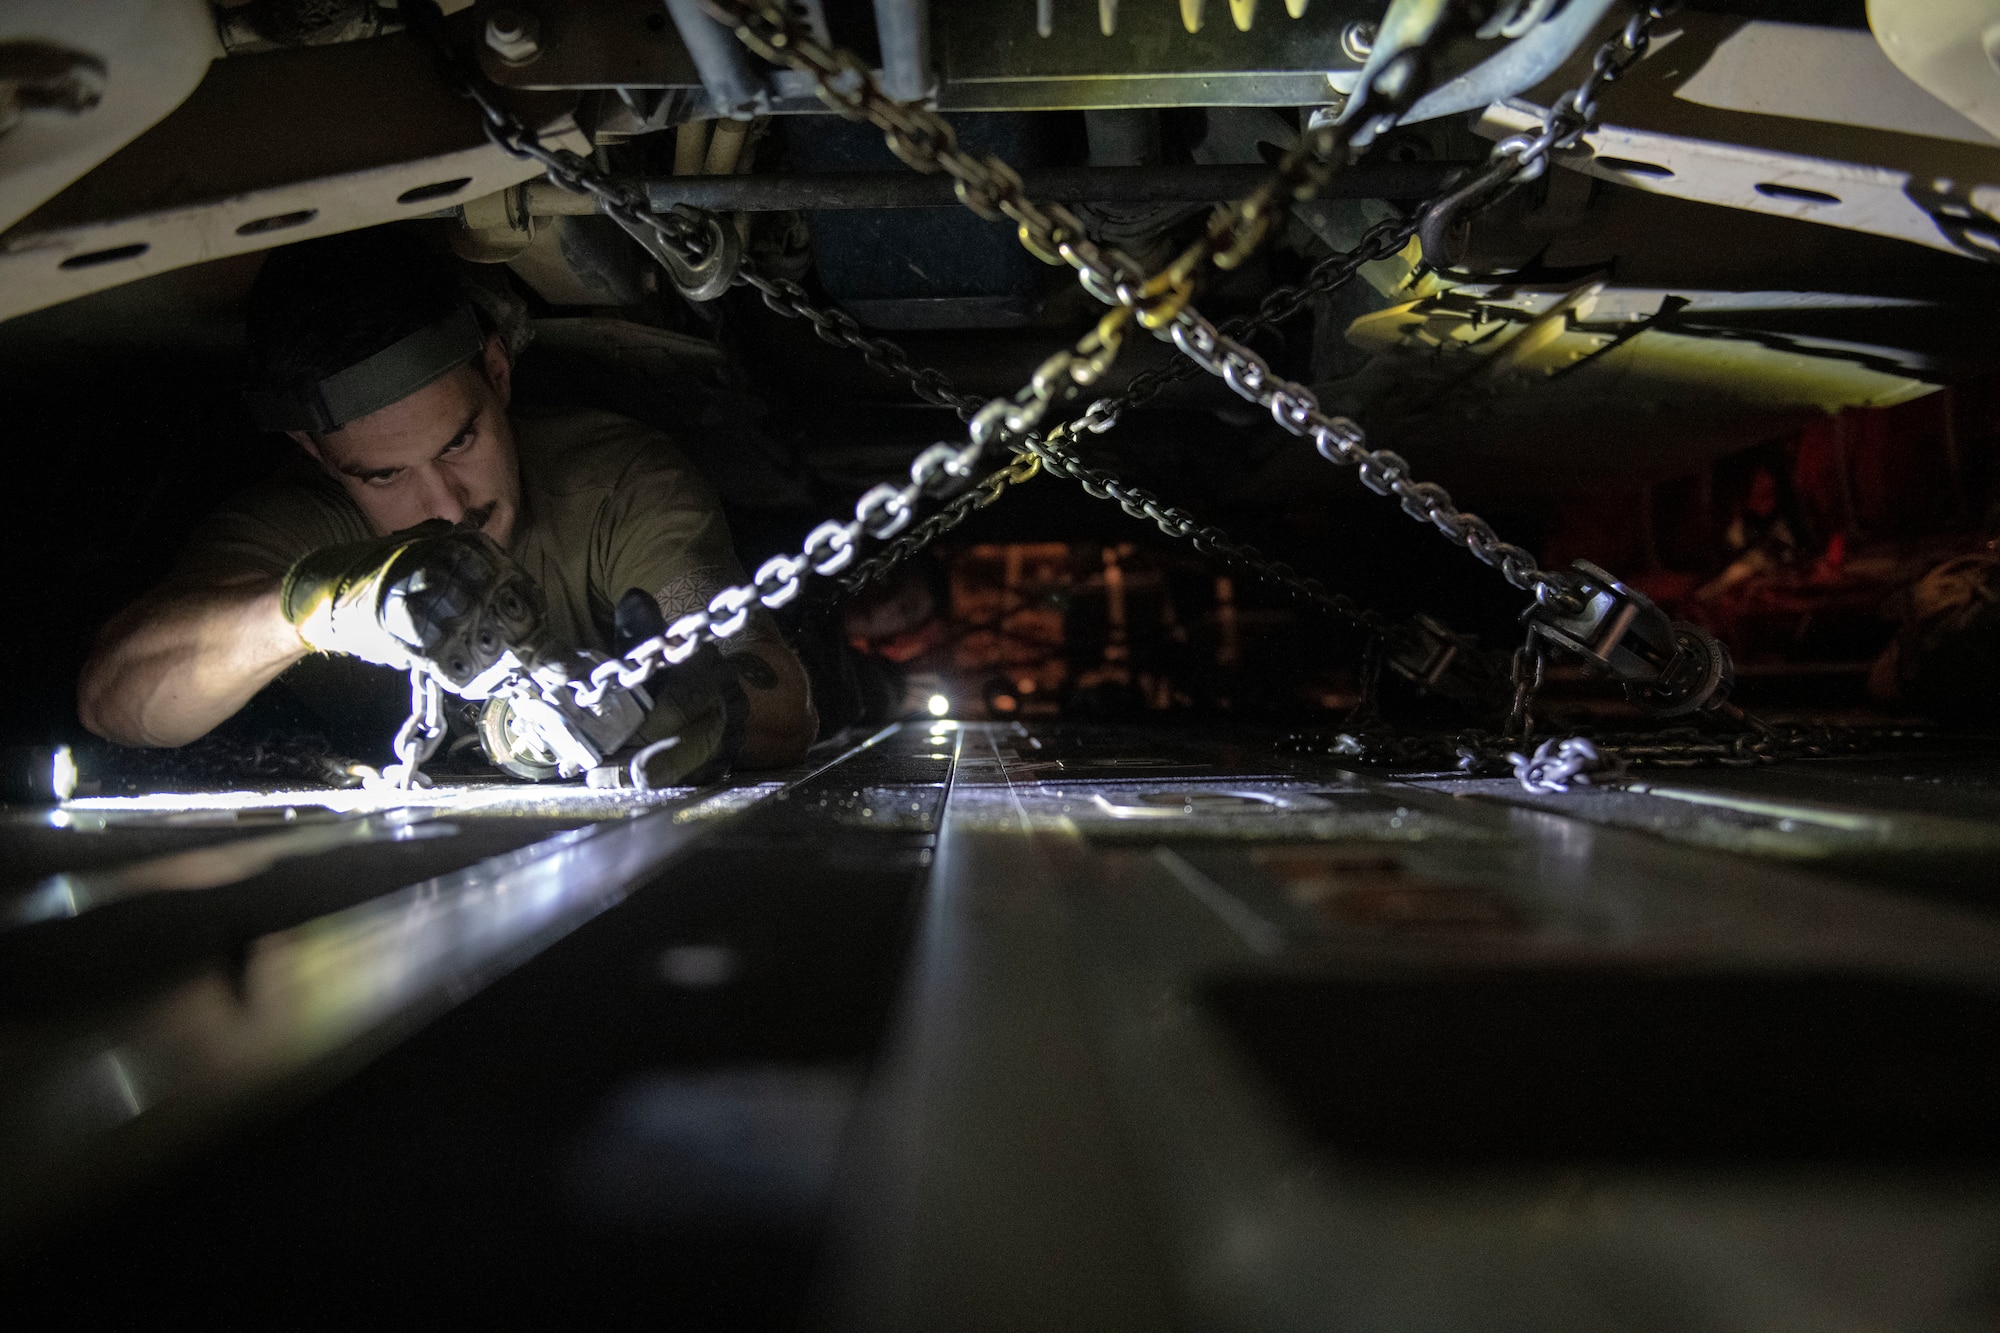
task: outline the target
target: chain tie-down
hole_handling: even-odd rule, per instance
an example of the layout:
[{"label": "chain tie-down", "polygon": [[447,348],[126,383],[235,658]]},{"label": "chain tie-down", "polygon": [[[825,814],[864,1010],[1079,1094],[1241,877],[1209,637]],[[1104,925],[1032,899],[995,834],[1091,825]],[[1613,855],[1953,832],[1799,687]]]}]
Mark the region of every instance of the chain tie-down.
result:
[{"label": "chain tie-down", "polygon": [[[824,101],[846,116],[876,122],[898,154],[920,170],[946,170],[956,178],[963,203],[985,216],[1014,218],[1030,251],[1069,262],[1091,294],[1117,308],[1073,350],[1050,358],[1020,394],[993,400],[973,416],[973,427],[1024,435],[1042,419],[1064,374],[1078,387],[1096,382],[1115,355],[1129,314],[1169,339],[1190,361],[1222,378],[1233,391],[1267,409],[1282,428],[1312,440],[1323,458],[1355,466],[1365,487],[1398,500],[1406,513],[1431,525],[1534,598],[1548,623],[1581,615],[1610,591],[1602,581],[1541,570],[1527,550],[1503,541],[1482,518],[1459,510],[1442,486],[1414,480],[1399,454],[1367,448],[1361,428],[1345,418],[1326,416],[1309,390],[1279,378],[1259,356],[1201,316],[1191,304],[1192,280],[1205,261],[1232,268],[1262,239],[1284,195],[1308,199],[1331,175],[1327,158],[1347,158],[1356,125],[1384,125],[1416,95],[1409,67],[1395,80],[1362,85],[1363,112],[1314,135],[1313,151],[1295,150],[1280,163],[1275,180],[1244,200],[1218,209],[1204,238],[1157,274],[1134,279],[1127,257],[1095,248],[1071,214],[1024,198],[1019,175],[991,156],[980,160],[958,150],[950,123],[918,106],[889,100],[853,56],[820,47],[791,15],[767,0],[706,0],[708,8],[753,49],[813,76]],[[1586,81],[1552,105],[1542,135],[1501,145],[1476,194],[1481,200],[1544,170],[1550,150],[1572,145],[1596,122],[1596,93],[1648,50],[1652,29],[1673,7],[1651,3],[1596,52]],[[1718,706],[1730,683],[1726,653],[1697,629],[1676,626],[1664,653],[1633,651],[1594,659],[1628,685],[1634,700],[1663,717]],[[1411,24],[1410,7],[1398,5],[1384,28]],[[1448,29],[1434,18],[1413,51]],[[1476,197],[1460,187],[1446,196],[1462,206]],[[1143,502],[1127,511],[1160,520]],[[1107,403],[1100,416],[1115,420],[1118,407]]]},{"label": "chain tie-down", "polygon": [[[1268,231],[1278,192],[1271,186],[1217,214],[1206,239],[1169,266],[1163,281],[1140,274],[1122,254],[1099,251],[1067,211],[1039,209],[1020,195],[1020,178],[996,158],[977,162],[957,151],[947,121],[885,98],[863,65],[847,52],[829,53],[801,35],[783,12],[765,6],[762,18],[777,25],[781,46],[811,56],[822,97],[850,115],[863,103],[888,121],[892,147],[907,158],[957,164],[962,198],[977,208],[982,201],[1021,222],[1024,239],[1040,238],[1043,255],[1072,263],[1099,298],[1119,305],[1071,352],[1049,358],[1015,400],[993,400],[972,414],[971,449],[1027,434],[1066,378],[1074,385],[1092,384],[1109,366],[1133,312],[1145,326],[1161,328],[1190,311],[1173,293],[1192,290],[1186,280],[1205,258],[1226,269],[1240,263]],[[434,14],[428,26],[440,45],[449,78],[479,107],[490,138],[511,153],[540,162],[558,187],[591,195],[623,225],[651,230],[655,256],[666,246],[692,265],[706,259],[698,216],[691,209],[660,216],[643,211],[643,196],[572,153],[545,148],[533,131],[499,105],[435,26]],[[641,683],[664,664],[684,660],[700,643],[739,628],[751,593],[773,608],[796,596],[800,557],[780,557],[761,567],[752,587],[723,590],[707,610],[676,622],[662,639],[638,645],[623,663],[606,662],[574,686],[579,703],[593,704],[613,677],[629,687]],[[771,309],[810,320],[821,338],[854,348],[878,368],[907,377],[921,397],[966,411],[969,403],[935,370],[917,370],[894,343],[866,337],[845,313],[816,310],[795,283],[764,278],[745,266],[734,279],[759,288]],[[1072,458],[1067,473],[1174,535],[1196,537],[1198,549],[1234,547],[1240,563],[1278,579],[1300,600],[1329,607],[1352,605],[1212,529],[1205,529],[1136,488],[1119,494],[1106,474],[1082,475]],[[887,508],[893,526],[823,524],[808,540],[807,567],[820,576],[837,573],[853,559],[859,529],[879,538],[909,522],[912,496],[905,491],[894,503],[872,491],[862,502]],[[1308,154],[1293,154],[1281,172],[1304,199],[1333,175],[1332,167]],[[1312,286],[1332,289],[1371,256],[1360,253],[1315,270]],[[1402,107],[1420,91],[1406,60],[1380,81]],[[1388,255],[1407,237],[1407,229],[1379,228],[1364,239],[1364,250]],[[1310,291],[1300,290],[1286,308],[1268,297],[1259,314],[1272,322],[1302,305]],[[1351,118],[1357,127],[1378,129],[1394,118],[1392,110]],[[1117,407],[1106,400],[1100,421],[1082,423],[1085,429],[1104,430],[1116,419]],[[860,101],[845,104],[834,77]],[[1046,447],[1044,462],[1065,458],[1059,449]],[[974,178],[973,198],[967,198],[967,172]]]},{"label": "chain tie-down", "polygon": [[[1293,433],[1311,435],[1323,457],[1355,464],[1369,489],[1398,497],[1406,513],[1429,522],[1537,599],[1537,607],[1573,614],[1597,591],[1588,579],[1542,571],[1524,549],[1500,541],[1483,520],[1457,510],[1441,487],[1410,480],[1405,462],[1392,452],[1367,450],[1360,428],[1344,418],[1322,416],[1308,391],[1280,380],[1237,339],[1270,328],[1350,279],[1363,264],[1398,253],[1415,232],[1427,209],[1371,227],[1354,250],[1320,261],[1302,284],[1269,292],[1254,316],[1210,326],[1184,298],[1193,288],[1178,279],[1192,270],[1188,254],[1169,267],[1170,281],[1104,287],[1077,259],[1099,253],[1072,217],[1049,208],[1041,216],[1072,227],[1067,235],[1020,220],[1023,243],[1046,241],[1041,257],[1072,263],[1092,295],[1142,315],[1138,322],[1170,340],[1188,358],[1134,377],[1118,397],[1096,400],[1081,418],[1037,439],[1021,414],[955,391],[941,371],[915,366],[899,345],[866,335],[846,312],[816,308],[797,284],[760,275],[747,262],[738,267],[732,281],[757,288],[773,312],[810,321],[822,340],[857,351],[876,370],[904,379],[920,397],[974,419],[973,441],[955,452],[954,483],[970,473],[986,443],[1003,439],[1019,458],[1029,454],[1174,536],[1190,541],[1205,553],[1246,566],[1283,586],[1297,600],[1380,630],[1380,616],[1350,614],[1353,604],[1257,553],[1100,470],[1086,468],[1056,442],[1058,436],[1108,430],[1125,408],[1146,402],[1165,385],[1201,369],[1220,374],[1233,390],[1268,408]],[[911,518],[919,486],[870,491],[852,524],[821,524],[800,556],[774,556],[749,585],[720,592],[707,611],[683,618],[658,639],[641,645],[623,662],[605,662],[587,683],[574,683],[579,701],[590,702],[614,678],[637,686],[667,662],[684,660],[694,647],[740,629],[752,597],[773,608],[792,600],[803,572],[834,575],[852,563],[859,535],[894,536]],[[465,71],[463,60],[447,50],[447,69],[485,116],[489,135],[509,151],[542,162],[556,185],[598,197],[607,212],[642,208],[644,198],[573,154],[548,152]],[[1023,477],[1010,474],[1017,464],[996,472],[841,582],[851,590],[950,529]],[[1024,395],[1045,391],[1050,402],[1066,373],[1074,384],[1092,383],[1106,371],[1122,337],[1126,311],[1114,310],[1072,354],[1059,354],[1040,368]],[[1270,231],[1271,213],[1281,199],[1267,190],[1236,207],[1234,224],[1210,227],[1210,238],[1235,237],[1231,247],[1203,252],[1220,267],[1233,267]],[[1653,5],[1596,53],[1592,78],[1603,83],[1642,54],[1650,27],[1673,6]],[[695,264],[707,257],[693,224],[703,216],[684,209],[669,222],[642,222]],[[935,144],[949,144],[950,126],[939,120],[945,135],[906,134],[891,146],[922,156]],[[1019,198],[1019,177],[990,157],[1003,194],[1020,210],[1033,207]],[[841,52],[848,88],[871,89],[872,81],[859,62]],[[1552,109],[1550,121],[1580,106],[1596,114],[1588,86]],[[1546,154],[1514,150],[1502,154],[1520,170],[1540,171]],[[1309,176],[1294,196],[1308,198],[1325,163],[1302,167],[1289,158],[1285,165]],[[1393,120],[1393,112],[1374,111],[1363,118],[1376,130]],[[987,202],[975,192],[971,206]]]},{"label": "chain tie-down", "polygon": [[1364,485],[1399,499],[1407,513],[1428,522],[1538,600],[1566,604],[1573,592],[1569,576],[1540,570],[1527,550],[1501,541],[1484,521],[1458,510],[1441,487],[1411,480],[1406,463],[1391,452],[1368,450],[1358,425],[1322,414],[1309,390],[1279,378],[1260,357],[1202,316],[1191,304],[1194,279],[1207,267],[1235,269],[1265,240],[1287,202],[1311,199],[1351,160],[1355,146],[1385,128],[1424,91],[1421,74],[1433,49],[1455,33],[1456,7],[1429,0],[1396,0],[1382,28],[1396,37],[1370,57],[1369,70],[1338,123],[1316,130],[1282,158],[1269,181],[1241,201],[1217,207],[1202,238],[1156,274],[1144,274],[1127,255],[1098,247],[1068,210],[1027,199],[1019,174],[1001,160],[960,150],[950,122],[919,105],[889,99],[857,56],[820,45],[794,14],[770,0],[702,0],[706,8],[758,54],[812,76],[822,101],[849,119],[866,119],[883,130],[890,148],[918,171],[945,171],[955,179],[961,201],[983,217],[1016,221],[1022,244],[1040,258],[1069,263],[1088,292],[1114,309],[1075,348],[1052,355],[1018,394],[991,400],[972,417],[973,437],[1022,437],[1035,429],[1059,394],[1096,383],[1114,360],[1128,323],[1137,321],[1271,414],[1288,432],[1311,439],[1328,460],[1361,466]]}]

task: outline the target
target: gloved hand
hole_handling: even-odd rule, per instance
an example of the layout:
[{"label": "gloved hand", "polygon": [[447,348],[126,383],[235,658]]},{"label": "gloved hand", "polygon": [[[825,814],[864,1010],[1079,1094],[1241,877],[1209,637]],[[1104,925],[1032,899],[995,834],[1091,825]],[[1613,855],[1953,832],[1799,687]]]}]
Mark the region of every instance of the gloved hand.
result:
[{"label": "gloved hand", "polygon": [[748,708],[745,693],[730,662],[708,644],[683,663],[666,668],[647,683],[654,704],[628,746],[627,760],[656,742],[677,736],[679,744],[650,755],[644,769],[650,786],[699,785],[722,778],[733,765],[743,746]]},{"label": "gloved hand", "polygon": [[487,535],[433,520],[389,536],[320,549],[301,557],[286,574],[280,587],[281,611],[310,647],[399,668],[426,665],[453,691],[478,693],[493,682],[482,680],[511,652],[523,666],[532,666],[541,648],[542,602],[540,592],[528,575]]}]

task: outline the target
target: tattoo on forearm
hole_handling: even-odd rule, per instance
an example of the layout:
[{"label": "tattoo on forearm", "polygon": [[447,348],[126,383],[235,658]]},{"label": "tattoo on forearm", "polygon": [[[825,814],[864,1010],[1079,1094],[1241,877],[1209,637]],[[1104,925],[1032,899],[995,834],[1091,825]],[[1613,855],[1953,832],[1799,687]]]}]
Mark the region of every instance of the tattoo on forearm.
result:
[{"label": "tattoo on forearm", "polygon": [[720,566],[707,566],[689,570],[658,589],[655,594],[663,616],[670,625],[680,617],[702,609],[706,606],[716,590],[723,585],[725,572]]},{"label": "tattoo on forearm", "polygon": [[[683,616],[704,609],[714,595],[728,580],[726,570],[720,566],[704,566],[689,570],[656,590],[654,594],[666,623],[670,625]],[[718,646],[725,655],[739,653],[751,643],[783,642],[767,614],[753,606],[747,625]]]}]

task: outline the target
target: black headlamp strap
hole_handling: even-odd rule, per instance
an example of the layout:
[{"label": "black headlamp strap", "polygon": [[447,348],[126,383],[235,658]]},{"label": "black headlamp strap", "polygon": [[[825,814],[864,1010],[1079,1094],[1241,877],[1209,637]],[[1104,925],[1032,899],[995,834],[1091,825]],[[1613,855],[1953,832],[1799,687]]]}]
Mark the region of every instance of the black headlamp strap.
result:
[{"label": "black headlamp strap", "polygon": [[244,402],[261,429],[328,433],[410,395],[479,355],[485,339],[472,307],[463,306],[358,363],[299,391],[247,390]]}]

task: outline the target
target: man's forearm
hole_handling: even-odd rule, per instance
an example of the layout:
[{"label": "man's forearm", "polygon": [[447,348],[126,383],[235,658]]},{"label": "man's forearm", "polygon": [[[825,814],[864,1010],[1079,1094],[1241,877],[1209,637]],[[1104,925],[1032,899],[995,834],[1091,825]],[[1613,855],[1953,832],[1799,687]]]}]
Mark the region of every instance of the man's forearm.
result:
[{"label": "man's forearm", "polygon": [[738,763],[745,768],[777,767],[797,762],[816,737],[818,723],[805,670],[791,651],[781,640],[761,639],[730,655],[749,704],[747,731]]},{"label": "man's forearm", "polygon": [[174,746],[196,739],[241,709],[256,693],[309,651],[279,610],[277,579],[260,579],[215,586],[161,588],[119,614],[105,627],[79,679],[78,703],[80,719],[94,734],[127,745]]}]

